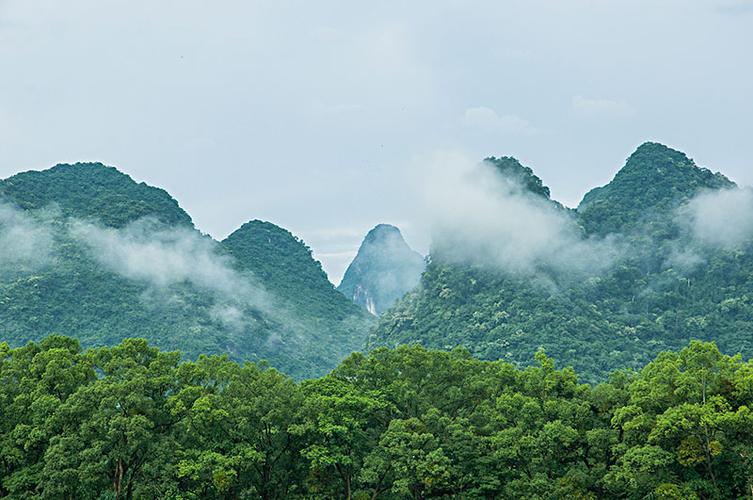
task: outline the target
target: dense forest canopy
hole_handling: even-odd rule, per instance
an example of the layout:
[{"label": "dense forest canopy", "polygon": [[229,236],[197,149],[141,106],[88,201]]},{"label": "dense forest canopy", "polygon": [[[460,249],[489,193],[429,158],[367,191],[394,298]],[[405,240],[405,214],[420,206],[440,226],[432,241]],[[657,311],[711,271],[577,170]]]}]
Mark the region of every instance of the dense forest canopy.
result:
[{"label": "dense forest canopy", "polygon": [[674,499],[749,497],[753,483],[753,363],[721,354],[713,344],[693,342],[678,353],[664,352],[639,372],[616,372],[597,386],[582,385],[573,369],[557,369],[553,360],[539,351],[532,366],[522,369],[503,361],[476,361],[466,350],[431,351],[415,346],[373,350],[369,355],[353,354],[327,376],[298,383],[265,365],[238,364],[223,356],[202,356],[194,362],[180,363],[180,353],[161,351],[133,338],[113,347],[82,351],[75,339],[55,336],[14,349],[0,343],[0,495],[15,498],[250,498],[273,499],[294,498],[413,499],[436,498],[651,498]]},{"label": "dense forest canopy", "polygon": [[20,173],[0,182],[0,200],[13,203],[24,210],[48,209],[52,206],[58,208],[66,215],[83,219],[95,219],[105,225],[120,227],[144,217],[153,217],[167,224],[193,226],[191,218],[166,191],[134,181],[114,168],[98,163],[78,163],[74,164],[60,164],[44,171],[31,171]]},{"label": "dense forest canopy", "polygon": [[219,243],[195,230],[189,216],[166,191],[134,182],[130,177],[102,164],[59,165],[42,172],[23,172],[0,183],[0,338],[15,346],[56,332],[77,337],[86,347],[113,345],[134,334],[146,338],[155,345],[168,350],[179,349],[192,360],[200,354],[227,354],[234,360],[268,360],[277,368],[299,378],[325,374],[352,351],[360,349],[372,321],[368,314],[336,291],[304,243],[283,228],[253,220]]},{"label": "dense forest canopy", "polygon": [[[589,192],[575,212],[549,199],[549,191],[530,169],[511,158],[489,158],[485,163],[500,175],[497,198],[504,201],[486,204],[510,211],[480,216],[497,217],[495,224],[482,225],[485,231],[446,231],[434,240],[429,264],[419,286],[382,317],[370,345],[394,345],[416,342],[432,348],[450,349],[462,345],[481,359],[502,359],[526,365],[540,346],[563,363],[574,366],[584,381],[599,381],[620,367],[641,368],[663,350],[677,350],[692,339],[714,340],[724,352],[753,355],[753,232],[748,221],[753,220],[753,195],[719,174],[697,166],[682,153],[652,142],[640,146],[608,185]],[[515,222],[527,217],[539,225]],[[477,249],[470,256],[457,249]]]},{"label": "dense forest canopy", "polygon": [[[59,165],[43,172],[25,172],[0,182],[0,237],[5,251],[0,256],[0,336],[14,347],[56,332],[77,337],[85,347],[113,345],[130,336],[140,335],[164,350],[178,349],[191,360],[202,354],[228,354],[233,360],[267,361],[295,379],[323,375],[352,351],[417,342],[431,348],[450,349],[461,345],[480,358],[526,365],[540,346],[564,363],[573,365],[584,381],[599,381],[618,368],[640,368],[663,350],[677,350],[692,339],[715,340],[723,352],[753,353],[753,226],[753,197],[720,174],[698,167],[685,154],[653,142],[640,146],[608,185],[589,191],[576,211],[551,200],[549,188],[527,167],[511,157],[488,157],[483,163],[473,191],[457,206],[455,224],[435,233],[430,258],[417,286],[391,308],[386,308],[411,288],[424,264],[386,225],[377,226],[350,267],[338,294],[305,244],[285,229],[263,221],[250,221],[219,243],[194,229],[190,218],[165,191],[135,182],[115,169],[99,164]],[[349,297],[383,315],[375,331],[373,319]]]}]

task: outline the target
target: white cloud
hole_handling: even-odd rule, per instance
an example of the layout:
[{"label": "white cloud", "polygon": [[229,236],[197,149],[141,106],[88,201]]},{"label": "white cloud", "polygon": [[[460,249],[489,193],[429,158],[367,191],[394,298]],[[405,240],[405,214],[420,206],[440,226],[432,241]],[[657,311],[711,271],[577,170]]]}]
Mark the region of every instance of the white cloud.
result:
[{"label": "white cloud", "polygon": [[442,257],[484,267],[494,267],[507,272],[537,274],[548,269],[578,273],[598,272],[611,265],[618,254],[618,248],[613,240],[586,239],[568,212],[545,199],[528,193],[516,180],[503,178],[491,165],[470,161],[461,154],[438,154],[428,163],[417,188],[428,224],[432,226],[435,249]]},{"label": "white cloud", "polygon": [[129,279],[142,282],[156,289],[163,289],[183,282],[213,294],[215,305],[211,315],[231,326],[237,326],[243,318],[242,311],[245,307],[252,307],[269,313],[273,310],[270,295],[249,275],[241,274],[234,269],[230,258],[221,254],[215,241],[193,230],[185,228],[166,228],[146,218],[119,229],[102,227],[93,223],[71,220],[69,230],[70,234],[88,250],[91,257],[111,271]]},{"label": "white cloud", "polygon": [[753,191],[749,189],[740,189],[735,188],[703,192],[688,202],[685,206],[680,209],[679,216],[680,223],[689,229],[696,240],[705,245],[727,249],[733,249],[753,240]]},{"label": "white cloud", "polygon": [[33,270],[48,264],[52,258],[54,241],[51,229],[43,220],[38,220],[20,210],[0,202],[0,272],[27,271]]},{"label": "white cloud", "polygon": [[571,99],[571,104],[573,111],[580,115],[589,116],[599,115],[614,116],[629,116],[634,114],[634,110],[626,102],[597,98],[588,98],[581,96],[576,96]]},{"label": "white cloud", "polygon": [[503,134],[510,134],[533,135],[537,133],[536,128],[531,125],[530,122],[515,115],[500,115],[492,108],[483,106],[467,108],[462,116],[461,123],[463,127],[477,129],[484,131]]}]

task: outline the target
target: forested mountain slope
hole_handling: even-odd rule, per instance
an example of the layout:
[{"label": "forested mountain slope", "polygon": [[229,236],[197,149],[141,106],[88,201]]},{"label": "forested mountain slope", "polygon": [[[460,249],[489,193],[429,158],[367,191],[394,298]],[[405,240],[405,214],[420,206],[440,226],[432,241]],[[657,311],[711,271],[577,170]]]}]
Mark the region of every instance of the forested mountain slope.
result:
[{"label": "forested mountain slope", "polygon": [[311,251],[304,242],[286,230],[268,222],[254,220],[245,224],[226,238],[222,243],[223,247],[234,257],[239,268],[250,271],[263,282],[266,289],[276,295],[284,297],[293,304],[312,314],[342,319],[353,314],[356,309],[333,288],[319,262],[311,258]]},{"label": "forested mountain slope", "polygon": [[578,206],[578,219],[589,233],[606,234],[645,231],[647,225],[654,224],[665,227],[669,225],[667,218],[678,205],[705,189],[720,189],[734,187],[734,183],[721,174],[699,167],[683,153],[657,143],[648,142],[642,145],[634,152],[609,184],[589,191]]},{"label": "forested mountain slope", "polygon": [[337,289],[373,314],[378,315],[385,311],[404,295],[416,286],[425,267],[424,258],[408,246],[397,227],[386,224],[380,224],[369,231],[361,245],[356,256],[347,269],[340,284]]},{"label": "forested mountain slope", "polygon": [[265,360],[297,378],[323,374],[353,350],[361,347],[371,319],[330,285],[308,248],[290,233],[271,224],[255,222],[245,225],[221,244],[195,230],[189,217],[165,191],[138,183],[113,168],[97,164],[59,165],[46,171],[22,173],[0,182],[0,337],[15,346],[56,332],[77,337],[86,346],[112,345],[127,337],[141,336],[163,349],[179,349],[192,359],[202,353],[227,353],[235,360]]},{"label": "forested mountain slope", "polygon": [[[750,243],[753,231],[746,223],[753,216],[750,192],[736,188],[726,177],[698,167],[682,153],[653,142],[640,146],[612,182],[587,194],[577,211],[571,211],[558,223],[571,226],[567,234],[581,232],[577,239],[556,242],[574,264],[572,268],[548,255],[522,271],[476,261],[462,262],[445,250],[442,238],[435,239],[429,263],[420,286],[384,315],[371,341],[374,346],[414,342],[443,349],[464,346],[482,359],[503,359],[526,364],[540,346],[563,363],[573,365],[585,380],[596,381],[612,370],[625,367],[640,368],[661,350],[678,348],[692,339],[715,340],[723,351],[753,355],[753,256]],[[504,159],[511,178],[534,199],[548,200],[549,192],[529,169]],[[521,215],[500,213],[489,217],[513,217]],[[496,167],[500,159],[491,159],[486,164]],[[509,234],[514,244],[518,235]]]}]

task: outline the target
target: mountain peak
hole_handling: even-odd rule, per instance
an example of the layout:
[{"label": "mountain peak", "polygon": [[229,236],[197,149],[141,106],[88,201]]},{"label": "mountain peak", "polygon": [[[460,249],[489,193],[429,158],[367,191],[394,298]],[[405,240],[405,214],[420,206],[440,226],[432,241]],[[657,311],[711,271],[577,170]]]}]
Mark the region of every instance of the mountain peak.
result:
[{"label": "mountain peak", "polygon": [[375,315],[380,314],[391,306],[397,300],[417,285],[425,265],[423,257],[408,246],[397,227],[387,224],[379,224],[367,233],[356,256],[348,268],[339,286],[338,290]]},{"label": "mountain peak", "polygon": [[379,224],[368,232],[364,240],[363,244],[378,242],[376,241],[392,238],[396,238],[405,243],[399,228],[389,224]]},{"label": "mountain peak", "polygon": [[698,168],[693,160],[684,153],[657,142],[646,142],[642,144],[631,154],[622,170],[631,170],[635,169],[652,170],[662,174],[662,169],[669,168],[689,169]]},{"label": "mountain peak", "polygon": [[283,258],[293,258],[300,263],[305,263],[307,272],[313,272],[326,280],[323,270],[317,261],[313,260],[310,248],[300,239],[287,230],[270,222],[255,219],[245,223],[226,238],[222,243],[236,258],[242,267],[249,269],[263,279],[268,279],[277,274],[280,269],[266,261],[270,255],[277,255]]},{"label": "mountain peak", "polygon": [[231,234],[241,234],[255,232],[264,232],[282,237],[298,240],[300,240],[289,231],[271,222],[258,219],[253,219],[243,224],[235,231]]},{"label": "mountain peak", "polygon": [[281,297],[286,297],[297,306],[304,306],[308,311],[323,315],[330,315],[342,320],[345,314],[360,314],[360,311],[337,292],[329,281],[319,262],[313,258],[311,250],[304,241],[285,229],[267,221],[253,220],[244,224],[225,239],[221,244],[235,259],[238,265],[244,270],[251,271],[263,284],[266,289]]},{"label": "mountain peak", "polygon": [[587,232],[602,234],[622,232],[633,229],[643,221],[670,213],[680,204],[704,189],[718,189],[736,186],[733,182],[721,174],[697,166],[694,161],[681,152],[656,142],[646,142],[636,149],[609,184],[591,190],[585,195],[577,210],[581,221]]},{"label": "mountain peak", "polygon": [[655,141],[646,141],[637,147],[633,154],[633,155],[648,154],[653,154],[657,153],[666,154],[687,159],[686,154],[678,150],[673,149],[666,145]]},{"label": "mountain peak", "polygon": [[493,166],[498,173],[507,178],[519,182],[526,190],[550,200],[550,189],[544,185],[541,179],[535,175],[532,169],[521,164],[516,158],[508,156],[498,157],[491,157],[484,159],[484,163]]},{"label": "mountain peak", "polygon": [[152,217],[168,224],[193,226],[191,218],[165,190],[134,181],[131,177],[115,168],[96,162],[91,163],[59,164],[46,170],[22,172],[0,182],[0,195],[23,209],[32,210],[45,208],[56,204],[66,216],[96,220],[108,226],[119,227],[144,217]]}]

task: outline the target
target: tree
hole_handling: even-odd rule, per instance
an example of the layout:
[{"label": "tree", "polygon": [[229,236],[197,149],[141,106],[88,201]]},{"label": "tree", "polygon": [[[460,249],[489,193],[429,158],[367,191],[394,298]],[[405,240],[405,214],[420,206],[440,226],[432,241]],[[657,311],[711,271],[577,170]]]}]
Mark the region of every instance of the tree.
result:
[{"label": "tree", "polygon": [[[305,397],[302,410],[303,422],[295,427],[295,432],[303,437],[307,444],[302,450],[302,454],[310,463],[310,487],[314,492],[351,499],[359,484],[354,484],[362,467],[365,455],[378,444],[379,436],[386,427],[390,417],[391,405],[376,391],[362,391],[342,380],[330,377],[304,382],[302,388]],[[382,486],[376,483],[375,490],[379,490]]]}]

